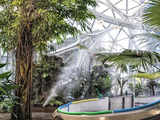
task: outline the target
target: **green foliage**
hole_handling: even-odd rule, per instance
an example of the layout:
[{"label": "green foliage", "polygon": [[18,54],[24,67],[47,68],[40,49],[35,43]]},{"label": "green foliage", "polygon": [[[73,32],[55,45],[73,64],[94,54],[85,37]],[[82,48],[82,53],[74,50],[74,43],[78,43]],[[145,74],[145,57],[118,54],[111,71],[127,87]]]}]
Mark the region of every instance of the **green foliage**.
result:
[{"label": "green foliage", "polygon": [[109,76],[110,75],[107,75],[105,80],[104,83],[106,89],[109,90],[111,89],[112,85],[112,81]]},{"label": "green foliage", "polygon": [[158,40],[160,40],[160,36],[159,32],[160,28],[160,20],[159,22],[160,16],[159,17],[160,10],[159,12],[160,6],[160,1],[158,0],[149,0],[146,5],[147,7],[144,9],[143,20],[145,24],[150,26],[154,31],[153,33],[147,33],[147,36],[149,36]]},{"label": "green foliage", "polygon": [[132,76],[133,77],[142,78],[151,79],[149,80],[154,80],[160,78],[160,72],[156,72],[152,73],[138,73]]},{"label": "green foliage", "polygon": [[155,93],[155,88],[158,87],[159,87],[159,83],[154,79],[156,79],[160,78],[160,72],[155,72],[153,73],[138,73],[132,76],[133,77],[139,78],[143,78],[148,79],[146,86],[147,87],[152,91],[152,94],[154,97]]},{"label": "green foliage", "polygon": [[98,79],[94,84],[94,85],[99,91],[104,93],[109,91],[111,88],[111,84],[112,82],[108,75],[104,77],[102,77],[102,76],[98,78]]},{"label": "green foliage", "polygon": [[143,92],[144,88],[141,83],[136,83],[135,85],[132,83],[127,84],[130,85],[128,87],[131,91],[131,92],[135,93],[135,96],[137,96],[141,93]]},{"label": "green foliage", "polygon": [[90,18],[91,19],[95,18],[95,17],[88,9],[88,7],[93,7],[97,6],[95,0],[33,0],[1,0],[0,3],[0,30],[1,28],[0,37],[0,42],[1,46],[7,50],[15,49],[16,44],[17,46],[17,41],[20,33],[27,29],[32,33],[32,42],[35,48],[41,49],[47,46],[47,41],[57,40],[58,43],[61,43],[63,39],[65,39],[67,35],[72,35],[74,36],[81,31],[85,31],[89,30],[88,22]]},{"label": "green foliage", "polygon": [[60,57],[54,56],[41,56],[42,58],[38,63],[34,65],[33,71],[33,75],[32,82],[33,80],[32,88],[33,86],[32,91],[33,89],[32,96],[32,103],[35,104],[40,104],[44,103],[47,98],[50,91],[50,88],[52,88],[52,86],[56,84],[57,80],[57,77],[60,72],[60,68],[63,67],[64,63],[63,65],[63,61]]},{"label": "green foliage", "polygon": [[53,99],[49,102],[49,106],[50,105],[54,106],[52,105],[58,105],[58,106],[63,104],[65,103],[59,100]]},{"label": "green foliage", "polygon": [[128,87],[133,94],[134,92],[134,87],[133,83],[129,83],[128,86]]},{"label": "green foliage", "polygon": [[122,88],[123,90],[124,85],[129,81],[127,80],[126,80],[123,78],[119,78],[118,77],[117,82],[121,89]]},{"label": "green foliage", "polygon": [[106,67],[103,65],[97,65],[93,67],[91,75],[91,79],[92,81],[91,86],[89,92],[91,93],[92,97],[97,97],[97,95],[100,96],[100,94],[104,96],[106,96],[110,94],[110,90],[112,86],[112,80],[111,80],[109,75],[107,71],[106,72]]},{"label": "green foliage", "polygon": [[158,0],[149,0],[149,2],[147,4],[148,7],[146,8],[144,12],[146,14],[142,15],[144,16],[144,21],[145,23],[150,25],[151,26],[156,27],[160,27],[160,20],[159,22],[160,16],[159,17],[160,11],[159,12],[160,7],[160,1]]},{"label": "green foliage", "polygon": [[127,67],[128,65],[132,67],[133,68],[138,68],[139,66],[145,68],[143,69],[147,69],[151,66],[154,66],[155,68],[154,64],[159,62],[160,60],[160,54],[156,53],[157,52],[153,52],[138,50],[132,50],[129,49],[125,50],[120,53],[109,53],[101,54],[97,54],[99,60],[100,60],[104,63],[109,62],[113,65],[119,66],[117,67],[120,68],[125,71],[127,70]]},{"label": "green foliage", "polygon": [[158,83],[154,80],[149,80],[147,83],[147,87],[151,89],[155,87],[158,87]]},{"label": "green foliage", "polygon": [[[10,75],[11,77],[11,72],[3,72],[5,73],[1,73],[0,76],[0,109],[3,111],[10,111],[13,106],[15,102],[16,97],[12,95],[13,90],[18,87],[12,82],[14,81],[9,80]],[[6,64],[0,64],[0,68],[3,68],[5,65]]]},{"label": "green foliage", "polygon": [[137,96],[142,92],[143,92],[144,89],[141,83],[137,83],[135,86],[135,96]]},{"label": "green foliage", "polygon": [[91,71],[90,76],[89,78],[88,76],[87,82],[85,79],[83,80],[82,81],[79,88],[76,88],[72,90],[72,94],[74,98],[80,98],[86,86],[87,87],[89,88],[85,96],[87,98],[99,97],[108,96],[110,95],[110,91],[112,86],[112,80],[111,80],[109,75],[107,71],[105,66],[103,65],[96,65],[94,66],[93,67]]},{"label": "green foliage", "polygon": [[106,77],[100,77],[98,81],[94,83],[94,86],[96,90],[98,97],[100,98],[104,96],[109,96],[110,95],[110,91],[112,86],[112,82],[110,78],[109,79],[109,75],[104,76]]}]

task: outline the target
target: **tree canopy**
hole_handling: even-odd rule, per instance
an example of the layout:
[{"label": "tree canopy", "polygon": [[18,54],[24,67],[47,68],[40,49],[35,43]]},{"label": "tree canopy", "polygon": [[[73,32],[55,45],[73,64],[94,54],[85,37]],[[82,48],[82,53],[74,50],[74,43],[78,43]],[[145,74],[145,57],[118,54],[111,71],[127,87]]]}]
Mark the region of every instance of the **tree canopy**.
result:
[{"label": "tree canopy", "polygon": [[95,17],[88,9],[88,7],[92,6],[96,6],[96,4],[95,0],[1,0],[0,3],[0,44],[5,48],[8,50],[14,49],[17,44],[18,35],[26,27],[29,29],[32,34],[32,40],[34,47],[47,46],[46,41],[56,40],[59,42],[64,39],[67,35],[73,35],[73,36],[81,30],[85,30],[89,29],[88,24],[89,18],[92,18],[91,19]]},{"label": "tree canopy", "polygon": [[32,76],[33,54],[34,50],[38,48],[41,50],[47,46],[48,41],[57,40],[60,44],[65,37],[70,35],[74,36],[81,31],[85,31],[89,30],[89,20],[96,17],[89,11],[89,7],[97,6],[95,0],[1,0],[0,3],[0,45],[7,50],[16,50],[16,83],[19,87],[16,89],[15,94],[18,98],[18,103],[14,107],[12,117],[13,120],[32,120],[31,113],[31,108]]}]

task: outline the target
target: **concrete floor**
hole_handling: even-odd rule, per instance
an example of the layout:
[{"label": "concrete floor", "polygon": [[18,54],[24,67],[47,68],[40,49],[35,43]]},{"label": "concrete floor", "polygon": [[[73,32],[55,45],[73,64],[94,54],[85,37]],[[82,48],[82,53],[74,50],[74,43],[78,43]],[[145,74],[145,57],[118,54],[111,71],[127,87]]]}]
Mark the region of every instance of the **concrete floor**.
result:
[{"label": "concrete floor", "polygon": [[[52,118],[51,113],[38,112],[34,112],[33,114],[32,112],[32,117],[33,119],[31,120],[52,120]],[[0,120],[10,120],[10,114],[8,113],[0,113]]]}]

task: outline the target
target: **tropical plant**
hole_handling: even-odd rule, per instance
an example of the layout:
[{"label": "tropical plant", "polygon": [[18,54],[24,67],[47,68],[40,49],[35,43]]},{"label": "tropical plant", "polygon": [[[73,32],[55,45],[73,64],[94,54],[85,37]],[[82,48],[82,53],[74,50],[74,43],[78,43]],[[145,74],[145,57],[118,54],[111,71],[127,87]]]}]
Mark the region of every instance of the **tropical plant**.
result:
[{"label": "tropical plant", "polygon": [[154,64],[159,62],[160,60],[160,54],[159,54],[155,52],[146,51],[138,50],[133,50],[127,49],[119,53],[109,53],[97,54],[99,60],[100,60],[104,63],[111,63],[112,65],[116,65],[117,67],[122,69],[123,71],[127,71],[127,66],[130,66],[132,68],[137,68],[137,71],[139,67],[142,68],[142,66],[145,70],[150,68],[150,66],[152,66],[158,69],[159,69],[158,67],[154,65]]},{"label": "tropical plant", "polygon": [[155,96],[155,88],[158,87],[158,81],[157,83],[156,79],[160,78],[160,72],[155,72],[153,73],[138,73],[134,75],[133,76],[133,77],[142,78],[148,79],[147,83],[147,87],[152,91],[152,95]]},{"label": "tropical plant", "polygon": [[134,85],[133,83],[131,83],[127,84],[130,85],[128,87],[131,91],[131,92],[135,94],[135,96],[137,96],[141,93],[142,93],[144,89],[142,85],[143,84],[139,82]]},{"label": "tropical plant", "polygon": [[[145,24],[148,25],[150,26],[148,27],[151,27],[154,32],[152,33],[152,37],[158,39],[156,40],[160,40],[160,33],[159,35],[160,28],[160,24],[159,17],[160,19],[159,13],[160,5],[160,1],[158,0],[150,0],[147,2],[147,6],[144,11],[143,19]],[[152,73],[153,77],[152,75],[151,80],[149,81],[147,86],[151,89],[152,89],[152,93],[153,95],[155,94],[154,89],[157,85],[158,84],[154,82],[157,82],[153,79],[152,78],[153,78],[157,79],[155,78],[160,75],[158,75],[160,73],[153,73],[157,75],[154,75]]]},{"label": "tropical plant", "polygon": [[159,35],[160,28],[160,24],[159,17],[160,19],[159,13],[160,5],[160,1],[158,0],[149,0],[146,4],[146,6],[144,10],[143,19],[143,21],[146,27],[144,28],[149,29],[145,31],[150,31],[146,33],[146,36],[148,36],[153,39],[149,39],[149,40],[147,39],[146,41],[155,46],[154,48],[158,47],[159,48],[160,43],[159,39],[160,41],[160,33]]},{"label": "tropical plant", "polygon": [[142,93],[144,88],[143,87],[141,83],[136,83],[135,86],[135,96],[137,96],[141,93]]},{"label": "tropical plant", "polygon": [[155,96],[155,88],[158,87],[158,82],[155,80],[149,80],[147,83],[147,87],[150,89],[152,94],[150,95]]},{"label": "tropical plant", "polygon": [[40,58],[43,58],[39,62],[34,64],[33,73],[32,81],[33,79],[32,87],[33,91],[32,89],[32,104],[43,104],[47,98],[49,93],[50,88],[54,86],[52,85],[55,85],[57,81],[58,74],[60,73],[60,69],[64,64],[62,58],[55,56],[49,56],[45,55]]},{"label": "tropical plant", "polygon": [[[147,24],[155,30],[158,30],[159,32],[160,26],[160,20],[159,22],[160,16],[159,15],[160,1],[158,0],[149,0],[147,3],[147,7],[145,8],[143,17],[144,19],[144,23]],[[160,35],[156,34],[154,35],[159,36]],[[156,37],[158,38],[160,37]]]},{"label": "tropical plant", "polygon": [[110,95],[110,91],[112,87],[112,82],[110,78],[109,79],[109,75],[104,76],[102,77],[103,76],[99,77],[100,78],[96,81],[94,81],[94,89],[96,89],[96,93],[98,96],[99,97],[109,96]]},{"label": "tropical plant", "polygon": [[21,104],[16,104],[13,111],[16,115],[12,115],[12,119],[21,120],[32,120],[31,113],[31,99],[32,77],[33,51],[38,50],[42,51],[47,45],[48,41],[57,40],[58,43],[61,43],[66,37],[71,35],[75,36],[80,30],[85,31],[89,30],[88,24],[88,20],[96,17],[88,10],[88,7],[92,7],[96,6],[95,0],[0,0],[0,45],[7,51],[11,50],[15,50],[16,56],[16,84],[20,87],[15,91],[15,95],[19,97],[18,102]]},{"label": "tropical plant", "polygon": [[97,97],[97,95],[100,97],[104,96],[108,96],[110,94],[110,90],[112,86],[112,80],[111,80],[107,70],[106,69],[107,67],[103,65],[95,65],[92,69],[91,76],[90,80],[91,78],[91,80],[89,92],[92,97]]},{"label": "tropical plant", "polygon": [[[15,97],[12,93],[15,88],[17,88],[17,87],[13,81],[9,80],[10,75],[11,77],[11,72],[2,72],[4,73],[0,73],[0,107],[1,111],[4,111],[11,112],[12,109],[11,109],[13,106],[15,102],[16,96]],[[0,68],[2,69],[6,64],[0,64]]]},{"label": "tropical plant", "polygon": [[[109,53],[97,54],[99,60],[101,60],[104,64],[111,63],[111,65],[114,65],[118,67],[116,68],[120,68],[121,71],[127,72],[129,68],[133,70],[139,71],[143,69],[142,68],[145,70],[150,69],[151,66],[156,67],[154,68],[160,69],[154,65],[160,61],[160,54],[156,53],[157,52],[153,52],[138,50],[131,50],[127,49],[119,53]],[[120,95],[123,95],[123,88],[124,86],[127,82],[127,80],[121,80],[120,76],[117,80],[118,84],[120,88]],[[137,91],[136,89],[135,91]],[[139,89],[138,90],[139,92]]]},{"label": "tropical plant", "polygon": [[137,73],[133,75],[132,76],[132,77],[143,78],[153,80],[160,78],[160,72],[154,72],[152,73]]},{"label": "tropical plant", "polygon": [[128,86],[129,89],[132,93],[133,95],[134,91],[134,84],[133,83],[129,83]]},{"label": "tropical plant", "polygon": [[119,78],[121,77],[117,78],[117,82],[119,86],[120,90],[120,96],[123,96],[124,92],[123,92],[125,84],[129,81],[123,78]]}]

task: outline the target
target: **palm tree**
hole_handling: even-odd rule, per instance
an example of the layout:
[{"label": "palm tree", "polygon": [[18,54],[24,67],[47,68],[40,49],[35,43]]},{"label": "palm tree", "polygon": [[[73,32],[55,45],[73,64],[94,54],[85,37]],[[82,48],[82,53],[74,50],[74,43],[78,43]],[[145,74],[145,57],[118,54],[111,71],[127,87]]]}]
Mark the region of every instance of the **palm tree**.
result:
[{"label": "palm tree", "polygon": [[[123,52],[119,53],[112,53],[98,54],[99,56],[103,62],[110,61],[115,63],[113,64],[116,64],[121,67],[125,67],[126,65],[126,63],[132,65],[142,65],[144,69],[145,68],[147,64],[151,64],[153,66],[157,56],[159,62],[159,53],[147,51],[143,51],[139,50],[138,51],[134,50],[124,50]],[[146,8],[144,10],[143,20],[145,24],[149,26],[149,28],[152,28],[153,32],[154,33],[146,33],[143,35],[154,38],[158,40],[160,40],[160,14],[160,0],[149,0],[147,3]],[[156,67],[155,65],[154,67]]]},{"label": "palm tree", "polygon": [[135,96],[138,96],[142,91],[143,93],[143,87],[141,83],[136,83],[135,86],[134,90],[135,88]]},{"label": "palm tree", "polygon": [[[156,52],[149,51],[145,51],[137,50],[139,51],[133,50],[125,50],[119,53],[107,53],[97,54],[99,60],[100,59],[103,63],[107,63],[109,62],[115,65],[117,65],[117,67],[124,69],[122,70],[127,70],[127,66],[131,66],[133,68],[137,68],[140,66],[141,69],[143,67],[144,70],[149,69],[150,69],[150,66],[154,67],[158,69],[158,71],[160,70],[155,64],[159,62],[160,60],[160,54]],[[148,33],[148,35],[147,36],[155,38],[159,40],[160,40],[160,33],[159,35],[160,29],[160,10],[159,12],[160,6],[160,0],[149,0],[147,7],[148,8],[145,8],[143,17],[144,21],[144,23],[149,25],[149,27],[151,27],[154,32],[152,33]],[[152,76],[156,77],[159,76],[158,73],[152,73],[155,75],[151,76],[149,75],[147,76],[154,77]]]},{"label": "palm tree", "polygon": [[[156,53],[157,52],[153,52],[138,50],[128,50],[128,49],[118,53],[109,53],[97,54],[99,60],[101,60],[104,64],[109,62],[115,65],[123,71],[127,71],[127,69],[128,65],[131,69],[137,69],[135,70],[141,72],[142,68],[145,70],[151,69],[150,68],[151,66],[159,70],[160,70],[160,68],[154,65],[160,61],[160,54]],[[122,81],[125,83],[121,83],[121,82],[119,79],[118,82],[120,86],[121,92],[121,96],[123,93],[123,88],[124,84],[128,81]],[[153,73],[153,75],[148,75],[146,76],[151,77],[155,78],[160,76],[160,74],[158,71],[157,73]],[[140,84],[136,84],[135,93],[137,93],[137,91],[141,90],[141,86]],[[155,86],[154,88],[153,86],[151,90],[154,91]],[[138,76],[141,76],[141,74],[140,72]],[[153,94],[156,92],[152,92]],[[136,74],[135,77],[137,77]]]},{"label": "palm tree", "polygon": [[149,80],[147,83],[147,87],[151,90],[153,96],[155,96],[155,89],[158,85],[157,81],[153,80]]},{"label": "palm tree", "polygon": [[152,95],[155,96],[155,88],[158,87],[158,83],[157,83],[156,79],[160,78],[160,72],[155,72],[153,73],[138,73],[134,75],[133,76],[133,77],[142,78],[148,79],[147,83],[147,87],[152,91]]},{"label": "palm tree", "polygon": [[[155,32],[153,33],[152,37],[156,37],[159,41],[160,39],[160,33],[159,35],[160,27],[160,17],[159,13],[160,15],[160,9],[159,11],[160,7],[160,1],[158,0],[149,0],[148,5],[148,6],[150,6],[145,9],[143,17],[144,17],[144,23],[149,25]],[[153,96],[155,93],[154,89],[157,85],[157,84],[152,78],[150,82],[149,80],[147,87],[148,86],[152,91]],[[157,74],[152,76],[157,77],[159,76],[159,73],[155,73]]]},{"label": "palm tree", "polygon": [[135,93],[135,96],[137,96],[141,93],[143,92],[143,87],[141,82],[139,82],[134,85],[133,83],[129,83],[128,86],[128,88],[132,91],[130,92]]},{"label": "palm tree", "polygon": [[129,81],[122,78],[118,78],[117,81],[120,88],[120,96],[123,96],[124,92],[123,91],[125,84]]}]

